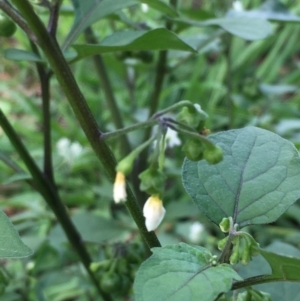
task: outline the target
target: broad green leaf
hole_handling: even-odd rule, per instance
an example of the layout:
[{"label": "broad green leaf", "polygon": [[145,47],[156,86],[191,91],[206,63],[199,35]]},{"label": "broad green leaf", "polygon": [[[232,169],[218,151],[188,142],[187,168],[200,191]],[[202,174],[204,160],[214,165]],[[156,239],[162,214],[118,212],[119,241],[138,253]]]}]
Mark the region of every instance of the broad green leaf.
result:
[{"label": "broad green leaf", "polygon": [[[255,282],[256,276],[261,275],[267,275],[263,277],[259,277],[259,281],[276,281],[257,285],[253,288],[269,293],[271,296],[273,301],[296,301],[300,300],[300,294],[299,271],[298,274],[298,280],[295,271],[290,270],[290,264],[292,264],[292,268],[299,266],[300,258],[300,250],[290,245],[277,241],[276,241],[262,251],[261,249],[261,255],[254,257],[252,262],[248,265],[238,267],[239,272],[246,282],[248,277],[253,277],[253,282],[249,284],[254,286]],[[270,275],[273,271],[274,275]],[[278,278],[282,278],[279,281]],[[269,264],[266,262],[269,261]]]},{"label": "broad green leaf", "polygon": [[65,49],[87,28],[94,23],[99,20],[126,7],[128,7],[140,3],[135,0],[113,0],[115,1],[107,0],[88,0],[84,1],[76,0],[72,0],[73,5],[75,10],[75,19],[72,27],[64,42],[62,48]]},{"label": "broad green leaf", "polygon": [[145,50],[167,50],[169,49],[196,52],[194,48],[193,48],[182,40],[174,33],[164,28],[159,28],[154,30],[146,31],[122,31],[116,32],[112,35],[105,38],[100,44],[94,45],[75,45],[73,46],[77,52],[78,56],[76,60],[89,56],[101,53],[121,51],[132,50],[130,51]]},{"label": "broad green leaf", "polygon": [[21,240],[19,236],[19,235],[10,221],[6,215],[1,210],[0,212],[0,227],[1,231],[0,238],[0,258],[20,258],[30,256],[32,253],[31,249],[24,244]]},{"label": "broad green leaf", "polygon": [[2,184],[7,184],[18,181],[27,180],[32,179],[31,175],[28,174],[23,172],[19,172],[21,173],[17,173],[11,176],[4,181],[3,182]]},{"label": "broad green leaf", "polygon": [[6,59],[18,61],[26,61],[39,62],[43,62],[43,60],[37,55],[35,53],[19,49],[11,48],[5,49],[4,56]]},{"label": "broad green leaf", "polygon": [[247,40],[255,40],[264,39],[272,33],[272,25],[267,21],[261,18],[247,17],[240,17],[232,17],[206,20],[201,22],[186,20],[178,19],[176,21],[194,26],[198,26],[200,27],[213,25],[222,27],[223,29],[232,34]]},{"label": "broad green leaf", "polygon": [[178,16],[178,15],[175,9],[166,3],[162,1],[158,0],[138,0],[139,2],[144,3],[148,5],[152,8],[168,15],[174,18]]},{"label": "broad green leaf", "polygon": [[[264,278],[265,280],[276,281],[284,280],[285,281],[295,281],[300,282],[300,258],[290,257],[283,255],[278,254],[264,250],[260,249],[260,253],[267,261],[271,267],[272,271],[272,275],[270,275]],[[278,250],[278,252],[284,253],[284,250]]]},{"label": "broad green leaf", "polygon": [[229,291],[232,285],[233,279],[240,280],[242,279],[228,264],[223,264],[216,266],[211,265],[212,254],[206,249],[198,246],[190,246],[184,243],[176,245],[170,245],[165,247],[152,249],[153,255],[142,264],[136,276],[134,286],[135,300],[138,301],[172,301],[200,301],[213,301],[220,293]]},{"label": "broad green leaf", "polygon": [[185,159],[182,172],[183,178],[183,184],[186,190],[203,213],[214,223],[219,224],[222,218],[232,216],[235,223],[242,227],[251,224],[260,224],[273,222],[289,208],[300,196],[300,162],[299,153],[292,143],[269,131],[253,127],[247,127],[242,129],[223,132],[210,136],[209,139],[221,147],[224,152],[224,160],[216,165],[209,165],[206,161],[192,162]]}]

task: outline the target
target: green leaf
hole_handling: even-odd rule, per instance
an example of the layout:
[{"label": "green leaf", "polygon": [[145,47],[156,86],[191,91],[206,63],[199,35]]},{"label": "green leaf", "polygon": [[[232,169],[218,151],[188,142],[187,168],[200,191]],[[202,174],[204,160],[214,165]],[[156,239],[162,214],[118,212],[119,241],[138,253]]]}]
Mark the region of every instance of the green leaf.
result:
[{"label": "green leaf", "polygon": [[124,8],[129,6],[136,5],[138,2],[134,0],[113,0],[115,1],[107,0],[88,0],[84,1],[76,0],[72,0],[73,5],[75,10],[75,19],[72,27],[64,42],[62,48],[65,49],[87,28],[95,22],[103,18]]},{"label": "green leaf", "polygon": [[174,18],[178,16],[178,14],[175,9],[166,3],[162,1],[158,0],[138,0],[139,2],[144,3],[148,5],[152,8],[168,15]]},{"label": "green leaf", "polygon": [[176,245],[170,245],[165,247],[152,249],[153,255],[142,264],[136,276],[134,285],[135,301],[172,301],[199,301],[213,301],[220,293],[229,291],[231,287],[233,279],[240,280],[241,278],[229,265],[223,264],[216,266],[211,265],[212,254],[206,249],[198,246],[190,246],[184,243]]},{"label": "green leaf", "polygon": [[32,253],[31,249],[24,244],[21,240],[19,236],[19,235],[10,221],[6,215],[1,210],[0,212],[0,227],[1,231],[0,238],[0,258],[20,258],[30,256]]},{"label": "green leaf", "polygon": [[19,49],[11,48],[9,48],[4,50],[4,57],[7,59],[17,61],[26,61],[39,62],[43,62],[43,60],[37,55],[35,53]]},{"label": "green leaf", "polygon": [[[264,280],[277,281],[295,281],[300,282],[300,258],[290,257],[274,253],[264,250],[260,249],[260,253],[267,261],[271,267],[272,271],[272,275],[270,275],[264,278]],[[284,253],[284,251],[282,250],[277,250],[280,252]]]},{"label": "green leaf", "polygon": [[31,175],[28,174],[23,172],[19,172],[21,173],[17,173],[11,176],[4,181],[3,182],[2,184],[7,184],[12,183],[18,181],[27,180],[32,179]]},{"label": "green leaf", "polygon": [[193,48],[182,40],[176,35],[172,32],[164,28],[153,29],[155,30],[145,31],[122,31],[116,32],[112,35],[105,38],[100,44],[94,45],[75,45],[73,46],[77,52],[78,56],[76,60],[89,56],[101,53],[121,51],[132,50],[130,51],[145,50],[167,50],[169,49],[196,52],[194,48]]},{"label": "green leaf", "polygon": [[186,190],[203,213],[212,221],[217,224],[221,223],[222,218],[232,216],[235,223],[242,227],[251,224],[260,224],[273,222],[289,208],[300,196],[300,162],[299,153],[292,143],[269,131],[253,127],[218,133],[208,138],[224,150],[224,160],[216,165],[209,165],[206,161],[192,162],[185,159],[182,172],[183,178],[183,184]]},{"label": "green leaf", "polygon": [[[264,284],[255,285],[255,288],[268,293],[271,295],[273,301],[298,301],[300,298],[300,294],[299,271],[298,274],[298,280],[295,271],[290,269],[299,266],[300,258],[300,250],[288,244],[276,241],[263,250],[260,250],[261,255],[254,257],[252,262],[246,266],[241,266],[237,267],[241,275],[249,285],[253,285],[257,283],[255,280]],[[249,282],[249,277],[254,277]],[[267,275],[258,277],[257,275]],[[274,282],[267,282],[269,281],[276,281]],[[266,262],[269,261],[269,264]]]},{"label": "green leaf", "polygon": [[182,24],[183,23],[199,27],[215,25],[221,27],[228,32],[232,34],[247,40],[255,40],[264,39],[272,33],[272,25],[267,21],[261,18],[247,17],[241,17],[237,16],[235,17],[215,19],[206,20],[201,22],[186,20],[179,19],[175,20]]}]

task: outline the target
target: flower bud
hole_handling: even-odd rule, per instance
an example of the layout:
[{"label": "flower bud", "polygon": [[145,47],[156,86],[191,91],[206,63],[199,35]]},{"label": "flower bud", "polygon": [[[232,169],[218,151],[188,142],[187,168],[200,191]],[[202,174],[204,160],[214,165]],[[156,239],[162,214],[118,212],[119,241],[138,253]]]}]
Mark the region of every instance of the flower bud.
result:
[{"label": "flower bud", "polygon": [[156,195],[157,196],[153,196],[149,197],[144,206],[143,210],[143,214],[145,218],[145,223],[146,227],[149,232],[155,230],[159,225],[164,217],[166,211],[160,198]]},{"label": "flower bud", "polygon": [[191,138],[187,140],[182,148],[182,150],[185,154],[188,159],[192,161],[200,161],[203,157],[203,151],[205,150],[205,146],[202,142],[197,139],[193,139]]},{"label": "flower bud", "polygon": [[126,188],[126,184],[125,177],[124,173],[120,171],[119,170],[116,174],[116,176],[113,189],[113,196],[115,203],[125,202],[127,198]]},{"label": "flower bud", "polygon": [[204,150],[203,155],[203,156],[209,164],[216,164],[223,160],[223,151],[219,146],[216,146],[212,147],[208,147]]},{"label": "flower bud", "polygon": [[143,191],[147,192],[148,194],[155,195],[161,193],[164,189],[165,181],[166,177],[163,172],[162,172],[157,169],[152,168],[148,168],[139,175],[139,177],[141,181],[140,186],[140,190]]}]

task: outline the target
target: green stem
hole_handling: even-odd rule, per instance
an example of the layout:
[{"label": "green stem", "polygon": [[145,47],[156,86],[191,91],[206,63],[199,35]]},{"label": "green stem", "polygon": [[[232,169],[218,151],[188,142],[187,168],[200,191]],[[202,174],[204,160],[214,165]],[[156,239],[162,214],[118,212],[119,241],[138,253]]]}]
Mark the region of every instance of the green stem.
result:
[{"label": "green stem", "polygon": [[191,101],[187,100],[182,100],[173,105],[169,106],[169,107],[154,114],[153,115],[151,118],[152,119],[156,119],[169,112],[175,110],[184,106],[193,107],[194,109],[194,105]]},{"label": "green stem", "polygon": [[177,121],[171,118],[164,118],[164,119],[167,123],[171,123],[179,126],[184,129],[189,130],[187,131],[198,133],[195,128],[193,128],[187,125]]},{"label": "green stem", "polygon": [[[120,129],[124,127],[121,114],[116,101],[113,91],[111,83],[108,76],[107,70],[101,55],[97,54],[93,56],[94,64],[97,73],[99,77],[101,86],[103,90],[106,100],[107,105],[110,111],[112,119],[117,129]],[[85,30],[85,38],[88,43],[96,44],[97,41],[93,32],[90,27]],[[131,149],[129,142],[126,136],[124,136],[120,139],[125,153],[129,153]]]},{"label": "green stem", "polygon": [[269,278],[269,275],[258,275],[260,276],[251,277],[244,280],[233,283],[231,290],[236,290],[242,288],[259,284],[268,283],[273,282],[284,281],[284,279],[279,279]]},{"label": "green stem", "polygon": [[215,147],[213,143],[207,138],[206,137],[195,132],[193,132],[176,127],[169,123],[167,123],[167,126],[176,131],[180,133],[182,133],[187,135],[193,138],[195,138],[199,140],[204,143],[207,147]]},{"label": "green stem", "polygon": [[103,133],[101,136],[101,139],[105,139],[104,140],[118,137],[127,133],[144,128],[150,127],[151,126],[157,123],[157,120],[151,120],[150,118],[150,120],[132,125],[122,129],[116,130],[112,132]]},{"label": "green stem", "polygon": [[[20,166],[5,155],[4,154],[0,152],[0,160],[2,161],[13,170],[18,173],[22,173],[26,174],[26,170],[25,172]],[[36,188],[33,181],[30,179],[26,180],[26,181],[32,188],[36,189]],[[1,108],[0,110],[1,112]]]},{"label": "green stem", "polygon": [[48,25],[48,30],[49,34],[53,37],[56,37],[57,27],[58,26],[59,12],[60,6],[62,1],[56,1],[56,3],[54,5],[50,4],[50,15]]},{"label": "green stem", "polygon": [[4,114],[0,108],[0,124],[2,128],[15,148],[28,169],[34,180],[34,182],[38,190],[44,198],[49,206],[55,214],[66,234],[70,242],[75,249],[99,293],[107,301],[111,301],[110,297],[101,291],[98,281],[89,267],[91,260],[80,236],[70,219],[62,202],[55,188],[40,170],[28,152]]},{"label": "green stem", "polygon": [[[51,131],[51,125],[50,102],[50,84],[51,72],[47,71],[43,63],[37,62],[36,66],[40,81],[42,96],[41,94],[42,100],[43,124],[44,149],[44,173],[51,183],[54,183],[54,177],[52,159]],[[34,53],[40,57],[40,55],[37,46],[31,41],[31,46]]]},{"label": "green stem", "polygon": [[[133,162],[140,153],[153,142],[156,138],[155,135],[148,140],[144,142],[144,143],[140,145],[136,148],[123,159],[120,163],[124,160],[129,160]],[[117,169],[118,171],[118,167],[117,165]]]},{"label": "green stem", "polygon": [[9,158],[7,156],[0,152],[0,160],[2,161],[8,166],[16,172],[22,172],[26,173],[25,172],[22,168]]},{"label": "green stem", "polygon": [[[82,93],[78,86],[70,69],[57,43],[48,33],[44,25],[34,12],[28,0],[13,0],[14,4],[20,11],[37,37],[39,45],[43,51],[51,67],[75,114],[93,149],[106,170],[109,180],[113,182],[115,178],[115,173],[116,161],[110,149],[104,140],[100,139],[103,134],[99,129]],[[141,209],[138,205],[134,196],[129,187],[128,188],[128,196],[126,206],[140,230],[143,237],[147,243],[149,248],[161,245],[153,232],[148,232],[144,223],[144,218]]]}]

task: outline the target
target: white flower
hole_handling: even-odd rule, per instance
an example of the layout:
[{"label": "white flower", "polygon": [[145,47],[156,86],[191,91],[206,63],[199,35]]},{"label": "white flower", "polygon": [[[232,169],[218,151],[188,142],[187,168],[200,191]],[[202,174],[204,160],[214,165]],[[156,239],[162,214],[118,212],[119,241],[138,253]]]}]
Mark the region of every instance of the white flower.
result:
[{"label": "white flower", "polygon": [[65,159],[69,164],[72,164],[75,159],[82,153],[83,147],[77,142],[70,143],[72,142],[67,138],[61,138],[56,144],[57,151],[59,155]]},{"label": "white flower", "polygon": [[175,146],[181,145],[181,141],[178,136],[178,132],[172,129],[168,128],[167,130],[166,137],[166,142],[167,146],[171,148]]},{"label": "white flower", "polygon": [[[165,148],[167,147],[171,148],[176,146],[181,145],[181,141],[178,136],[178,132],[172,129],[168,128],[166,133],[165,140]],[[157,147],[156,146],[157,140],[154,140],[153,143],[153,148]],[[161,143],[162,143],[161,139],[160,142]],[[160,145],[161,147],[161,144]]]},{"label": "white flower", "polygon": [[243,10],[243,5],[241,1],[235,0],[237,1],[233,1],[232,5],[234,10],[237,11],[243,11],[244,9]]},{"label": "white flower", "polygon": [[143,210],[143,214],[146,220],[145,223],[146,227],[149,232],[155,230],[159,225],[163,219],[166,211],[161,200],[158,196],[152,196],[150,197],[149,197],[144,206]]},{"label": "white flower", "polygon": [[125,202],[127,198],[126,187],[125,175],[122,172],[118,171],[116,175],[116,176],[113,188],[113,196],[115,203]]},{"label": "white flower", "polygon": [[201,234],[202,234],[205,229],[205,227],[199,222],[197,221],[193,223],[190,228],[189,238],[191,242],[196,243],[198,243],[200,239]]}]

